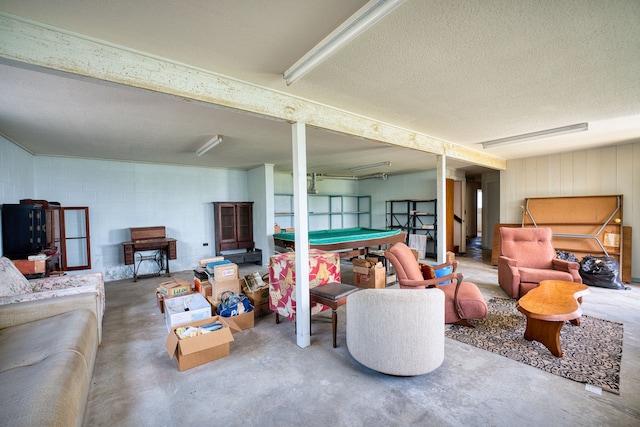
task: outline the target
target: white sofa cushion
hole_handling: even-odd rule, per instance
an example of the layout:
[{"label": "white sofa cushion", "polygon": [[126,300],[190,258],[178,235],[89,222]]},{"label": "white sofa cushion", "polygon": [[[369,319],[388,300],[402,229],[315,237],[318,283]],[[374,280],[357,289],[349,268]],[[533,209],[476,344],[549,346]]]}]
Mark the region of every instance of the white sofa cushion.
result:
[{"label": "white sofa cushion", "polygon": [[32,289],[30,282],[26,278],[15,266],[12,261],[5,257],[0,257],[0,297],[19,295],[31,293]]}]

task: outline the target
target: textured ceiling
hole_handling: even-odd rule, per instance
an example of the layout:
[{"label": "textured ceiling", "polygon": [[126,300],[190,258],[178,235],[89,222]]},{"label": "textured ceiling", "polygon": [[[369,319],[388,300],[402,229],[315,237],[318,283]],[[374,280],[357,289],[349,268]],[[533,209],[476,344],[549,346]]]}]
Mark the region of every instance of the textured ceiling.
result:
[{"label": "textured ceiling", "polygon": [[[315,101],[507,159],[640,141],[640,3],[636,0],[495,1],[435,1],[409,0],[350,44],[292,86],[286,86],[281,73],[364,4],[365,0],[274,0],[259,2],[193,0],[188,2],[151,0],[90,2],[79,0],[21,0],[0,2],[2,12],[175,61]],[[245,168],[273,162],[279,170],[291,169],[290,128],[287,124],[167,96],[17,67],[5,60],[0,67],[0,132],[36,154],[59,155]],[[352,166],[392,159],[388,173],[432,168],[435,156],[314,129],[309,130],[309,171],[342,175]],[[483,150],[477,142],[578,123],[589,122],[589,132]],[[225,134],[225,142],[210,153],[197,159],[192,153],[213,133]]]}]

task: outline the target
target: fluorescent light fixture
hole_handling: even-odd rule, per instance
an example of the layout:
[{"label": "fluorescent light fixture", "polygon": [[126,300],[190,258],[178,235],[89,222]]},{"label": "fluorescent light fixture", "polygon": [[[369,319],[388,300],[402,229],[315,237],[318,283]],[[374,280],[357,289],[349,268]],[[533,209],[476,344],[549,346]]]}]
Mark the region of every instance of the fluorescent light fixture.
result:
[{"label": "fluorescent light fixture", "polygon": [[367,3],[346,21],[316,45],[307,53],[288,69],[284,72],[283,76],[287,85],[291,85],[322,62],[335,53],[367,29],[389,13],[406,0],[372,0]]},{"label": "fluorescent light fixture", "polygon": [[350,169],[351,172],[355,172],[372,169],[383,167],[390,166],[391,162],[389,161],[384,161],[386,162],[381,162],[373,164],[366,165],[354,167]]},{"label": "fluorescent light fixture", "polygon": [[576,124],[550,129],[509,137],[482,142],[483,148],[488,148],[496,146],[522,142],[535,139],[539,139],[579,132],[586,131],[588,130],[588,122]]},{"label": "fluorescent light fixture", "polygon": [[201,156],[222,142],[222,136],[220,135],[216,135],[196,151],[196,156],[199,157]]}]

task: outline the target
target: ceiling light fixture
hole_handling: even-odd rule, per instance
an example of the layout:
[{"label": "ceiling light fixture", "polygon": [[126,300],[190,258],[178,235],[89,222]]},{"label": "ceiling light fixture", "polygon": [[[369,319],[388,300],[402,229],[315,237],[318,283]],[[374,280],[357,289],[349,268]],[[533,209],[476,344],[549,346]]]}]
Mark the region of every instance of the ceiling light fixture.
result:
[{"label": "ceiling light fixture", "polygon": [[367,3],[353,15],[315,46],[288,69],[284,72],[283,76],[287,85],[291,85],[322,62],[332,55],[393,10],[406,0],[372,0]]},{"label": "ceiling light fixture", "polygon": [[539,139],[584,131],[588,131],[588,122],[582,123],[539,131],[520,135],[507,137],[483,142],[482,143],[484,149],[496,146],[522,142],[535,139]]},{"label": "ceiling light fixture", "polygon": [[354,167],[349,169],[352,173],[365,170],[374,169],[376,168],[390,166],[392,162],[388,161],[384,161],[386,162],[381,162],[373,164],[366,165]]},{"label": "ceiling light fixture", "polygon": [[196,151],[196,156],[199,157],[201,156],[222,142],[222,136],[220,135],[216,135]]}]

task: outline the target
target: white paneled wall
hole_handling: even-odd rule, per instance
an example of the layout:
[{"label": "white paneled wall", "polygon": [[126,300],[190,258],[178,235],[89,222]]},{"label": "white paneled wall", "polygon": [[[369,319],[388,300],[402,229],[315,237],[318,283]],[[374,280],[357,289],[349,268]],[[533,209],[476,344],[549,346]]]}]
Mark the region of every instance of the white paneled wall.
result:
[{"label": "white paneled wall", "polygon": [[[108,161],[47,157],[35,157],[35,197],[59,202],[64,206],[88,206],[90,214],[92,265],[92,271],[103,272],[107,281],[132,276],[132,266],[124,266],[122,242],[130,240],[129,227],[165,226],[169,237],[176,238],[178,259],[169,263],[173,271],[188,270],[194,268],[197,260],[214,254],[213,201],[224,201],[247,200],[247,173],[243,171]],[[144,262],[141,267],[141,274],[152,267],[150,262]]]},{"label": "white paneled wall", "polygon": [[590,150],[507,161],[507,170],[501,172],[501,197],[500,220],[504,223],[522,223],[522,208],[525,198],[536,197],[549,197],[607,195],[623,194],[623,225],[633,227],[632,248],[633,252],[632,265],[632,276],[635,281],[640,281],[640,143],[592,149]]}]

